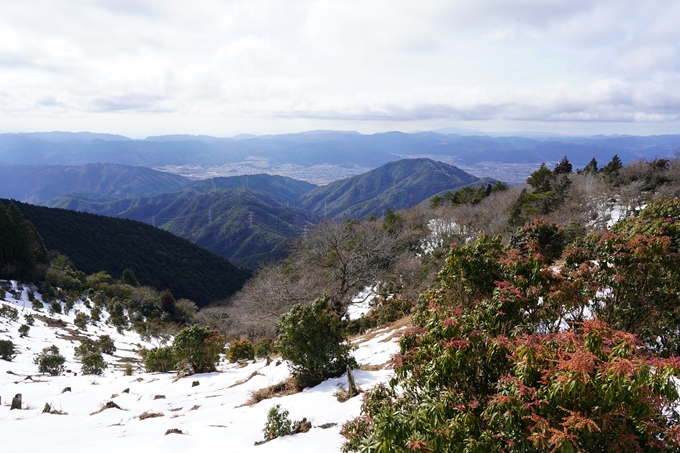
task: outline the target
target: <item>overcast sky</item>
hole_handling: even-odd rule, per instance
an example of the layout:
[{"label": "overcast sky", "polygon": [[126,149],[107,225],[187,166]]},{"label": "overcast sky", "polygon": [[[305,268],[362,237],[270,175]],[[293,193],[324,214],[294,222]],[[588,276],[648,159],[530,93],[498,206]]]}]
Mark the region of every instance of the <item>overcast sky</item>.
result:
[{"label": "overcast sky", "polygon": [[322,129],[358,130],[362,132],[430,130],[447,126],[492,131],[549,131],[565,133],[626,133],[635,134],[680,133],[680,0],[645,0],[419,0],[245,0],[0,0],[0,132],[67,130],[118,133],[133,137],[177,133],[229,136],[241,133],[272,133]]}]

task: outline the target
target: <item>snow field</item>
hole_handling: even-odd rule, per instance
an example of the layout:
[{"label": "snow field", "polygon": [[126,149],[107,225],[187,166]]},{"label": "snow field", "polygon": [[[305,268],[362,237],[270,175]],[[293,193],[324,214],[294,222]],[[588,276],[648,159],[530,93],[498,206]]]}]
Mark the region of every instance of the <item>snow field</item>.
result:
[{"label": "snow field", "polygon": [[[19,319],[14,322],[0,316],[0,339],[13,341],[18,353],[11,363],[0,359],[0,412],[1,452],[18,453],[46,450],[53,452],[183,452],[214,448],[228,452],[338,452],[344,440],[339,433],[342,423],[360,414],[361,396],[340,404],[334,395],[341,387],[347,388],[346,376],[329,380],[296,394],[264,400],[252,406],[245,405],[253,391],[279,383],[290,377],[286,363],[275,358],[268,366],[265,360],[250,362],[245,366],[220,362],[218,372],[201,374],[178,379],[174,373],[146,373],[137,362],[140,348],[159,346],[158,342],[144,341],[137,333],[126,331],[122,333],[100,321],[96,326],[88,325],[86,332],[79,331],[73,324],[76,310],[89,312],[80,302],[68,315],[49,314],[32,310],[25,290],[16,299],[8,292],[1,304],[13,306],[19,310]],[[99,335],[110,335],[117,348],[113,356],[103,355],[109,366],[102,376],[81,375],[79,363],[74,360],[74,348],[80,344],[75,334],[97,339]],[[399,348],[393,331],[382,329],[363,342],[361,338],[354,340],[354,355],[361,364],[383,366]],[[264,439],[262,432],[269,409],[276,404],[289,411],[291,420],[306,418],[314,425],[310,432],[278,438],[259,446],[253,444]],[[61,376],[40,375],[33,361],[35,354],[54,344],[66,359],[66,369],[70,371]],[[392,370],[381,369],[377,371],[355,371],[355,379],[362,389],[367,390],[391,377]],[[18,327],[24,323],[24,314],[32,314],[36,319],[27,337],[19,338]],[[10,410],[11,399],[18,393],[22,393],[24,410]],[[63,324],[50,327],[37,316],[61,320]],[[133,376],[124,376],[124,364],[133,360]],[[62,414],[42,413],[45,402]],[[101,409],[109,401],[116,403],[120,408]],[[184,434],[165,434],[168,429],[180,429]],[[144,413],[163,415],[141,419]],[[325,430],[319,426],[331,423],[337,424]]]}]

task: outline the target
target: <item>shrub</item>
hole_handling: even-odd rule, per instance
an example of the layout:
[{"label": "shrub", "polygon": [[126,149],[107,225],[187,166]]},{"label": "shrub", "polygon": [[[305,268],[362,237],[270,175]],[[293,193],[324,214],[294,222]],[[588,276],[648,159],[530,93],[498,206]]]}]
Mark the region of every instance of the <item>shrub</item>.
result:
[{"label": "shrub", "polygon": [[166,347],[153,348],[149,350],[142,350],[142,361],[145,367],[148,372],[168,372],[177,369],[177,360],[174,348],[170,346]]},{"label": "shrub", "polygon": [[51,312],[61,314],[62,312],[62,307],[61,303],[57,301],[53,301],[50,305],[50,310]]},{"label": "shrub", "polygon": [[[678,376],[678,357],[659,358],[673,350],[660,327],[677,326],[670,308],[677,292],[677,254],[669,248],[670,242],[639,233],[630,238],[608,234],[601,238],[590,237],[580,241],[589,248],[568,250],[561,270],[553,269],[530,248],[521,252],[492,247],[484,236],[477,243],[451,249],[438,286],[423,295],[413,319],[416,327],[402,337],[400,354],[394,357],[395,377],[386,385],[379,386],[365,397],[361,416],[344,425],[342,433],[347,439],[343,451],[455,451],[562,452],[679,451],[680,416],[669,408],[675,407],[679,398],[674,376]],[[583,315],[592,300],[597,302],[592,309],[599,315],[593,320]],[[655,336],[634,335],[641,325]],[[611,311],[612,327],[602,320]],[[605,288],[610,288],[613,294],[606,296]]]},{"label": "shrub", "polygon": [[124,375],[127,376],[131,376],[133,373],[133,368],[131,364],[129,363],[127,363],[124,368]]},{"label": "shrub", "polygon": [[22,324],[18,329],[18,331],[20,335],[20,337],[24,337],[28,336],[29,330],[30,332],[30,328],[28,325],[24,324]]},{"label": "shrub", "polygon": [[292,428],[292,422],[288,417],[289,413],[286,409],[281,409],[281,405],[275,405],[269,410],[263,433],[266,441],[291,434]]},{"label": "shrub", "polygon": [[281,407],[280,405],[275,405],[269,410],[263,433],[265,437],[265,441],[269,441],[279,437],[310,431],[311,427],[311,423],[304,418],[298,421],[292,421],[288,418],[289,412]]},{"label": "shrub", "polygon": [[82,330],[86,330],[87,328],[87,322],[88,322],[90,318],[85,313],[81,312],[80,312],[75,315],[74,323],[78,328]]},{"label": "shrub", "polygon": [[31,302],[31,308],[34,310],[39,311],[43,309],[44,307],[44,303],[36,299],[33,299]]},{"label": "shrub", "polygon": [[0,299],[4,300],[6,297],[6,291],[2,288],[0,288]]},{"label": "shrub", "polygon": [[100,350],[104,354],[112,355],[116,350],[115,344],[111,338],[107,335],[100,335],[97,342]]},{"label": "shrub", "polygon": [[259,358],[264,358],[269,356],[273,352],[272,348],[273,344],[273,339],[264,338],[255,343],[254,348],[255,356]]},{"label": "shrub", "polygon": [[279,326],[280,332],[275,346],[284,359],[288,361],[291,372],[297,383],[302,387],[315,385],[327,378],[341,375],[346,370],[347,366],[356,367],[356,361],[349,355],[351,347],[347,344],[340,317],[329,308],[329,299],[325,297],[306,305],[297,304],[287,313],[282,315]]},{"label": "shrub", "polygon": [[182,330],[178,333],[173,342],[173,347],[179,363],[190,365],[196,373],[210,372],[215,370],[215,364],[219,359],[219,355],[223,348],[225,341],[221,334],[215,330],[206,327],[198,326],[193,326]]},{"label": "shrub", "polygon": [[24,317],[26,324],[33,327],[35,320],[32,314],[25,314]]},{"label": "shrub", "polygon": [[90,317],[92,321],[97,322],[101,320],[101,308],[97,307],[95,307],[91,309],[90,313]]},{"label": "shrub", "polygon": [[75,348],[75,355],[80,361],[82,365],[81,371],[86,375],[90,374],[101,375],[108,365],[104,360],[98,343],[88,339],[81,342],[81,345]]},{"label": "shrub", "polygon": [[61,355],[60,355],[58,347],[54,345],[43,349],[41,353],[37,354],[34,360],[34,364],[37,364],[41,373],[47,373],[53,376],[56,376],[60,374],[64,371],[65,367],[64,368],[65,358]]},{"label": "shrub", "polygon": [[18,314],[18,310],[10,305],[0,304],[0,316],[4,317],[10,320],[11,321],[15,321],[17,320],[19,316]]},{"label": "shrub", "polygon": [[59,352],[59,348],[53,345],[42,350],[42,352],[38,353],[33,361],[38,366],[38,370],[42,373],[48,373],[53,376],[58,376],[64,372],[64,364],[66,360]]},{"label": "shrub", "polygon": [[232,342],[226,353],[227,359],[232,363],[242,359],[252,360],[255,356],[255,349],[252,343],[249,340],[246,339],[242,340],[236,340]]},{"label": "shrub", "polygon": [[0,358],[7,361],[11,361],[16,356],[15,352],[15,348],[13,342],[9,340],[0,340]]}]

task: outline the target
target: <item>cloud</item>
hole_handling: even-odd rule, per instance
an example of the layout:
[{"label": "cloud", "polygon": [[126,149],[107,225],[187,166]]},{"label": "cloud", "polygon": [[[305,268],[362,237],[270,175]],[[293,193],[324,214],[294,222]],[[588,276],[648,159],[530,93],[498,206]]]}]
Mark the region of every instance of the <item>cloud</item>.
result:
[{"label": "cloud", "polygon": [[679,118],[680,58],[680,3],[667,0],[515,0],[479,0],[474,2],[383,0],[364,1],[298,0],[198,0],[189,3],[178,0],[79,0],[0,2],[0,117],[7,119],[19,113],[29,126],[31,115],[88,118],[88,124],[101,124],[104,132],[112,114],[138,115],[143,122],[157,115],[239,118],[242,125],[250,119],[256,128],[284,119],[326,122],[419,123],[443,121],[588,122],[666,122],[674,128]]}]

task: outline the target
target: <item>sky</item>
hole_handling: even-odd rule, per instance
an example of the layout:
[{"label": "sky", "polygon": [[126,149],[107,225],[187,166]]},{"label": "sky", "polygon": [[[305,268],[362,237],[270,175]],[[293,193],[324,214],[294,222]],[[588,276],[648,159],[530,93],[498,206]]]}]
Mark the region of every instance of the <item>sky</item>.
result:
[{"label": "sky", "polygon": [[116,133],[136,138],[179,133],[224,136],[292,132],[319,129],[350,130],[369,133],[391,130],[412,131],[454,127],[487,131],[533,131],[572,134],[649,134],[680,133],[680,3],[676,0],[418,0],[243,0],[0,0],[0,132],[85,131]]}]

